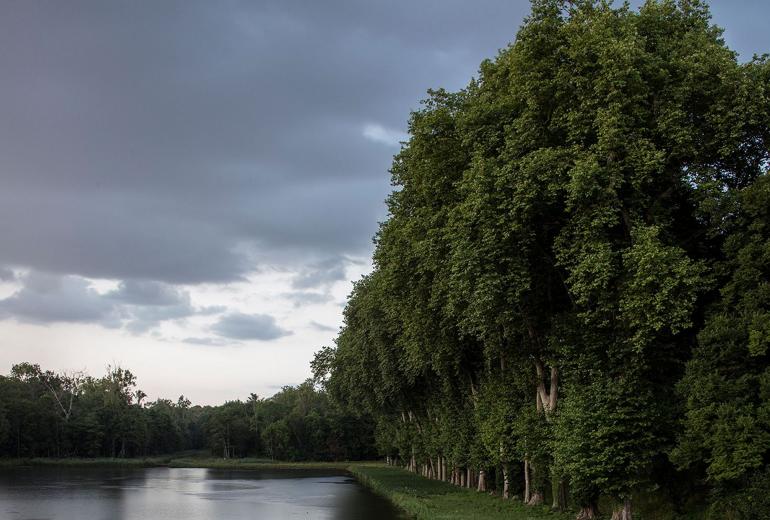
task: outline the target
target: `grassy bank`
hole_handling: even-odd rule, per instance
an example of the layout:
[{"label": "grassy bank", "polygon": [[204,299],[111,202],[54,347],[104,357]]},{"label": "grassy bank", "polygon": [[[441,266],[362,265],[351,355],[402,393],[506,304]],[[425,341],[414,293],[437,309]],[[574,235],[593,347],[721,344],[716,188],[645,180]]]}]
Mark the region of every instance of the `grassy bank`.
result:
[{"label": "grassy bank", "polygon": [[540,519],[565,520],[574,518],[574,513],[559,514],[550,512],[548,506],[536,507],[528,507],[515,500],[503,500],[499,497],[460,488],[447,483],[427,479],[398,468],[375,464],[354,463],[350,465],[349,470],[360,482],[379,494],[385,496],[400,508],[418,520],[466,520],[470,518],[489,520],[521,520]]},{"label": "grassy bank", "polygon": [[[379,494],[386,497],[417,520],[457,520],[471,518],[481,520],[527,520],[532,519],[573,520],[577,512],[557,513],[551,512],[549,506],[533,507],[524,506],[519,500],[503,500],[498,496],[492,496],[461,488],[442,482],[427,479],[404,470],[375,463],[351,463],[348,469],[359,481]],[[687,512],[677,512],[671,503],[665,500],[662,493],[640,493],[634,496],[634,520],[701,520],[705,519],[703,503],[689,504]],[[608,519],[613,508],[612,502],[604,497],[600,502],[601,519]]]}]

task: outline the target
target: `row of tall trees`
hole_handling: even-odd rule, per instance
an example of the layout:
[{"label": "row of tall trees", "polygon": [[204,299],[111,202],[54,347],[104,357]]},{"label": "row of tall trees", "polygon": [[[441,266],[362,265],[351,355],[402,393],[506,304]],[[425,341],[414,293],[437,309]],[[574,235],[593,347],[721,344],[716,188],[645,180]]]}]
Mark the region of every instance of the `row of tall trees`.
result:
[{"label": "row of tall trees", "polygon": [[583,519],[597,518],[599,497],[612,498],[614,519],[631,519],[634,493],[657,488],[679,504],[703,485],[713,491],[714,510],[760,511],[759,498],[745,499],[747,488],[770,484],[770,186],[770,64],[765,56],[740,64],[710,21],[709,9],[699,0],[650,0],[637,10],[603,1],[536,0],[514,43],[480,66],[479,78],[459,92],[433,91],[409,121],[409,137],[391,167],[394,190],[388,200],[389,215],[375,238],[374,271],[356,284],[345,311],[345,324],[333,347],[321,350],[314,361],[315,374],[338,401],[365,407],[376,419],[378,446],[384,455],[426,475],[485,490],[493,481],[505,498],[516,494],[532,506],[550,498],[554,508],[564,509],[571,498]]},{"label": "row of tall trees", "polygon": [[81,373],[65,374],[42,370],[38,365],[23,363],[14,366],[8,376],[0,376],[0,457],[129,457],[163,455],[193,450],[208,450],[215,456],[226,458],[253,456],[285,460],[347,460],[371,457],[375,454],[372,421],[345,412],[309,382],[293,387],[286,387],[270,398],[262,399],[253,393],[247,401],[231,401],[219,406],[194,406],[183,395],[175,402],[163,398],[146,403],[146,395],[136,387],[136,379],[130,371],[111,366],[104,377],[96,378]]}]

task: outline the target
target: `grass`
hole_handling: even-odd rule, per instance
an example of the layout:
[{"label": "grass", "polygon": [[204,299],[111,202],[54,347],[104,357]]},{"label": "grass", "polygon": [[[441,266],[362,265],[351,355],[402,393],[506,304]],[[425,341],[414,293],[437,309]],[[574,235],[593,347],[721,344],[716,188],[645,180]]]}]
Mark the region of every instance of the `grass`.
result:
[{"label": "grass", "polygon": [[574,513],[551,513],[549,506],[529,507],[516,500],[503,500],[498,496],[491,495],[457,487],[447,483],[424,478],[404,470],[379,464],[354,463],[349,466],[349,471],[363,484],[379,494],[386,497],[398,507],[417,520],[462,520],[473,519],[496,520],[521,520],[540,519],[561,520],[574,519]]}]

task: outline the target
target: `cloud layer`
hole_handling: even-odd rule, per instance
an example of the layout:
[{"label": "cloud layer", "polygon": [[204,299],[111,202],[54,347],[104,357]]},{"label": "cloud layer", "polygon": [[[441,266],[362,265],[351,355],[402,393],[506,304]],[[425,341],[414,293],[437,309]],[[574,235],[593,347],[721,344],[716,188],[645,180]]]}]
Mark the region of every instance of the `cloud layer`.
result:
[{"label": "cloud layer", "polygon": [[342,0],[327,2],[238,2],[171,1],[149,8],[142,3],[69,2],[12,3],[0,19],[0,64],[5,78],[0,86],[0,174],[4,186],[0,194],[0,263],[95,278],[155,280],[170,283],[228,282],[238,280],[263,263],[288,263],[343,254],[367,255],[389,184],[386,171],[409,113],[429,86],[461,86],[483,58],[511,40],[527,4],[494,1],[425,3],[373,4]]}]

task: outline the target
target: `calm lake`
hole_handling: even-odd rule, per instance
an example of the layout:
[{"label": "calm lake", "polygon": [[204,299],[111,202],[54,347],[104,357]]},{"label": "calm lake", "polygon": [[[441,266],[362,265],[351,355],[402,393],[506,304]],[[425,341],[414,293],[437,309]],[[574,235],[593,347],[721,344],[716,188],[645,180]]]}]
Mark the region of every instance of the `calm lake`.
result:
[{"label": "calm lake", "polygon": [[391,520],[403,518],[391,504],[363,487],[350,477],[333,471],[262,471],[159,468],[137,469],[28,467],[24,468],[0,469],[0,520],[243,520],[248,519],[365,520]]}]

